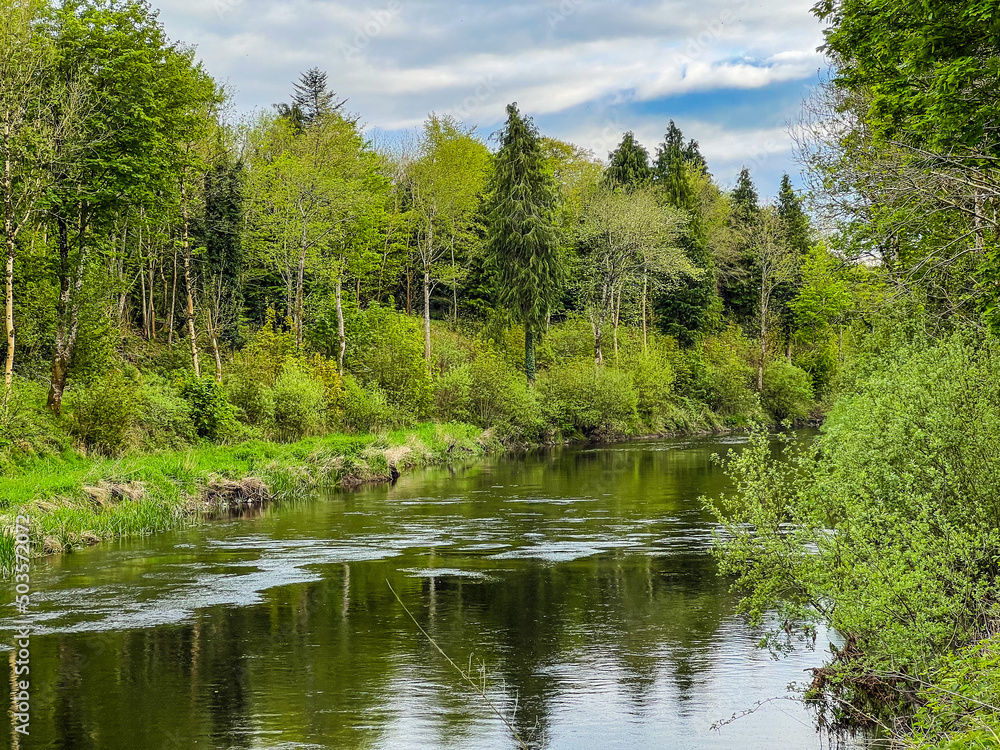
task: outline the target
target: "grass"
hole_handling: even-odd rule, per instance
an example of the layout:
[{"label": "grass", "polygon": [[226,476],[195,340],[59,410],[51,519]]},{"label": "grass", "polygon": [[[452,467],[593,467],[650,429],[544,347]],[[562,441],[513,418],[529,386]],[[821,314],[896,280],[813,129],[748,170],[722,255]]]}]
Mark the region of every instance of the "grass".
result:
[{"label": "grass", "polygon": [[493,447],[489,433],[468,425],[454,424],[430,424],[380,435],[333,435],[287,444],[253,442],[230,446],[208,444],[184,451],[110,459],[87,459],[71,456],[35,460],[15,475],[0,478],[0,571],[8,576],[13,559],[12,529],[17,515],[30,517],[33,555],[62,552],[106,540],[152,534],[218,511],[234,500],[233,492],[220,490],[228,483],[256,477],[266,485],[271,502],[317,487],[391,480],[392,466],[398,471],[443,461],[454,455],[480,455]]}]

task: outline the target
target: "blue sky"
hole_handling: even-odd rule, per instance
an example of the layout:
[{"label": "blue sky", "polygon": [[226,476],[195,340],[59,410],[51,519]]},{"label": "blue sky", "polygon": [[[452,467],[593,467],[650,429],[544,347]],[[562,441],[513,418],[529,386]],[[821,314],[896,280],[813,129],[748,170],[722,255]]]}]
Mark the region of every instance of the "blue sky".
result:
[{"label": "blue sky", "polygon": [[590,148],[603,159],[629,129],[653,152],[672,117],[688,136],[699,140],[712,172],[722,185],[731,185],[742,164],[750,167],[762,195],[774,195],[782,171],[798,176],[788,129],[826,64],[816,49],[822,42],[821,27],[809,12],[811,0],[440,0],[158,0],[168,35],[196,46],[209,71],[232,87],[237,109],[244,114],[287,99],[293,82],[303,70],[317,65],[328,72],[332,88],[345,98],[369,129],[393,136],[418,127],[430,111],[453,114],[486,136],[500,125],[507,102],[517,101],[546,134]]}]

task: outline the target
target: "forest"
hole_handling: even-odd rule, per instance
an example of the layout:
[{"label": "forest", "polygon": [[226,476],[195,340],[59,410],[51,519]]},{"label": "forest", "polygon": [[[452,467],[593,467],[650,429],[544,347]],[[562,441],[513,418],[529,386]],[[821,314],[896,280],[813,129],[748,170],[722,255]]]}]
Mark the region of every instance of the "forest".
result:
[{"label": "forest", "polygon": [[828,401],[872,285],[867,267],[845,265],[815,237],[799,196],[786,176],[774,205],[763,205],[747,169],[732,190],[719,188],[698,148],[670,121],[653,156],[627,132],[605,165],[600,156],[543,135],[512,104],[504,131],[490,136],[433,112],[413,138],[373,143],[319,68],[304,72],[286,102],[244,120],[231,120],[226,93],[197,62],[194,51],[167,39],[151,8],[140,3],[14,4],[4,17],[3,194],[6,267],[6,376],[2,450],[6,466],[65,449],[101,454],[174,448],[207,441],[290,440],[337,431],[365,432],[432,421],[473,423],[515,443],[727,428],[753,422],[807,421]]},{"label": "forest", "polygon": [[[747,616],[759,622],[779,611],[782,625],[767,642],[780,651],[824,622],[846,638],[833,663],[816,673],[812,695],[830,726],[873,729],[912,747],[994,747],[1000,727],[1000,373],[1000,265],[997,254],[1000,110],[997,105],[999,16],[985,0],[882,3],[836,0],[818,2],[831,68],[792,129],[807,184],[755,185],[750,167],[735,176],[713,175],[696,139],[669,121],[653,154],[628,131],[609,155],[544,136],[514,102],[497,134],[433,113],[411,138],[371,137],[329,73],[315,66],[290,85],[288,100],[246,117],[234,117],[230,94],[199,62],[194,49],[168,38],[152,7],[137,0],[0,0],[0,197],[5,265],[5,379],[0,407],[0,465],[9,497],[0,499],[3,512],[67,490],[51,476],[195,449],[225,462],[254,453],[294,461],[298,444],[360,450],[402,430],[417,430],[440,452],[462,445],[517,447],[567,441],[752,429],[753,447],[728,464],[740,492],[706,500],[723,529],[716,552],[724,574],[734,576]],[[53,514],[39,537],[50,551],[86,543],[99,507],[81,520]],[[773,457],[764,434],[773,427],[824,423],[819,439]],[[166,519],[110,523],[99,536],[148,532]]]}]

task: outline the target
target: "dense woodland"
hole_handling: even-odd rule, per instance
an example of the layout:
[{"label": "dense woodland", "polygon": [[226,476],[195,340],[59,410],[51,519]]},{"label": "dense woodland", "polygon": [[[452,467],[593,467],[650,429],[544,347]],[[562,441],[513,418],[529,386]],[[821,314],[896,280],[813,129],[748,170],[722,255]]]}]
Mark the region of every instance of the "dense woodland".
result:
[{"label": "dense woodland", "polygon": [[765,206],[747,169],[729,191],[718,186],[697,146],[671,122],[653,155],[626,132],[614,153],[596,155],[543,135],[512,105],[503,131],[486,135],[449,117],[431,114],[419,133],[387,143],[371,142],[321,69],[309,70],[293,85],[289,101],[246,119],[233,119],[225,92],[198,63],[194,51],[167,38],[152,9],[139,2],[8,3],[4,12],[2,102],[3,207],[7,289],[3,439],[12,458],[68,448],[106,453],[172,447],[207,440],[292,439],[328,431],[367,431],[430,420],[474,422],[516,442],[623,435],[807,419],[828,399],[871,292],[873,273],[818,243],[791,180],[767,188],[779,198]]},{"label": "dense woodland", "polygon": [[782,650],[820,621],[837,629],[847,642],[812,686],[830,724],[868,727],[899,747],[996,747],[1000,695],[1000,373],[998,264],[1000,17],[991,1],[822,0],[813,11],[825,24],[831,72],[808,103],[795,133],[809,188],[802,197],[789,180],[758,187],[745,168],[727,190],[728,175],[713,175],[695,140],[667,121],[663,141],[651,154],[628,132],[611,154],[595,154],[543,135],[513,103],[495,135],[434,113],[411,139],[373,142],[336,88],[336,71],[306,70],[285,102],[245,120],[232,117],[227,92],[199,65],[194,51],[168,39],[148,5],[127,0],[48,2],[0,0],[0,196],[6,269],[6,379],[0,421],[0,457],[8,474],[45,456],[116,455],[252,440],[289,441],[336,432],[373,432],[430,421],[470,423],[519,444],[826,419],[819,441],[775,462],[763,437],[729,467],[742,492],[707,502],[729,531],[718,549],[722,570],[737,581],[749,617],[781,616],[772,647]]}]

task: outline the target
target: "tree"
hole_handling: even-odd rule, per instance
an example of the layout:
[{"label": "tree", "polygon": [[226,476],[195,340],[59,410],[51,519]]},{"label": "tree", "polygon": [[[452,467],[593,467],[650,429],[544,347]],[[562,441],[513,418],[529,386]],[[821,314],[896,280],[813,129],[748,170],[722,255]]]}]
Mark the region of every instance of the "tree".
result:
[{"label": "tree", "polygon": [[792,187],[789,175],[785,173],[781,180],[778,197],[777,211],[787,243],[791,248],[804,257],[809,251],[810,247],[810,222],[802,207],[801,199]]},{"label": "tree", "polygon": [[681,275],[697,273],[675,242],[685,222],[685,216],[679,211],[659,205],[652,191],[645,189],[628,193],[622,190],[601,190],[588,202],[581,239],[583,262],[579,282],[594,336],[594,362],[599,366],[604,362],[603,339],[607,323],[611,320],[616,360],[618,355],[618,330],[621,318],[623,296],[629,287],[642,289],[641,301],[644,332],[646,328],[649,277],[672,281]]},{"label": "tree", "polygon": [[525,327],[525,373],[530,384],[535,380],[535,339],[559,298],[564,272],[558,249],[558,236],[555,224],[557,195],[554,181],[547,167],[540,137],[531,119],[520,115],[516,103],[508,105],[506,124],[499,134],[500,148],[495,158],[487,209],[488,225],[487,248],[492,266],[496,269],[498,302],[516,315]]},{"label": "tree", "polygon": [[737,184],[730,197],[730,210],[728,222],[733,242],[726,250],[719,265],[721,295],[728,311],[735,319],[745,325],[750,325],[756,318],[759,311],[756,291],[758,272],[752,241],[761,213],[757,191],[748,169],[744,167],[739,174]]},{"label": "tree", "polygon": [[432,115],[425,123],[417,158],[410,163],[407,174],[412,209],[418,220],[418,238],[416,249],[423,281],[425,357],[429,369],[431,360],[430,315],[431,294],[436,281],[446,279],[452,287],[455,313],[457,317],[457,285],[461,272],[455,261],[456,245],[467,244],[470,240],[488,173],[490,157],[486,147],[474,136],[474,130],[463,129],[455,118]]},{"label": "tree", "polygon": [[685,144],[682,132],[671,119],[663,141],[657,148],[656,158],[653,168],[654,179],[659,182],[670,180],[670,174],[676,174],[676,168],[679,162],[693,167],[696,171],[707,174],[707,162],[701,153],[698,142],[692,139]]},{"label": "tree", "polygon": [[15,351],[14,298],[14,272],[20,235],[36,221],[46,186],[43,148],[54,130],[61,130],[65,123],[57,123],[53,129],[46,122],[45,102],[51,92],[50,70],[52,62],[52,41],[42,33],[39,23],[44,6],[39,2],[18,2],[14,0],[1,0],[0,5],[0,170],[0,205],[5,262],[5,313],[6,345],[4,406],[8,401],[11,392]]},{"label": "tree", "polygon": [[605,183],[612,188],[617,187],[632,189],[648,185],[651,181],[653,175],[649,165],[649,155],[647,150],[635,140],[634,134],[630,131],[625,133],[622,141],[616,149],[608,155],[610,162],[605,172]]},{"label": "tree", "polygon": [[756,222],[745,230],[745,241],[753,256],[755,269],[754,287],[756,292],[760,342],[760,360],[758,366],[758,391],[763,392],[763,377],[767,355],[767,337],[773,299],[780,286],[793,280],[798,269],[800,260],[797,254],[787,243],[780,220],[775,209],[769,207],[761,211]]},{"label": "tree", "polygon": [[[101,238],[130,211],[155,206],[184,185],[178,177],[188,158],[189,133],[203,117],[203,112],[221,97],[213,81],[194,61],[193,51],[170,43],[150,6],[138,0],[103,2],[74,0],[56,9],[52,31],[57,53],[54,69],[60,80],[77,82],[89,93],[88,107],[70,133],[55,141],[47,213],[53,225],[58,255],[55,263],[59,289],[48,407],[58,414],[79,332],[82,290],[93,261],[106,247]],[[60,102],[50,116],[57,120],[66,116],[70,104]]]}]

